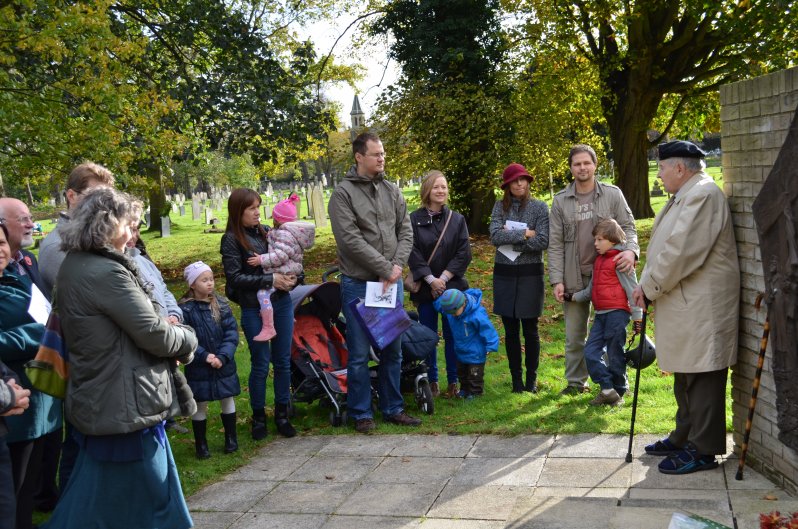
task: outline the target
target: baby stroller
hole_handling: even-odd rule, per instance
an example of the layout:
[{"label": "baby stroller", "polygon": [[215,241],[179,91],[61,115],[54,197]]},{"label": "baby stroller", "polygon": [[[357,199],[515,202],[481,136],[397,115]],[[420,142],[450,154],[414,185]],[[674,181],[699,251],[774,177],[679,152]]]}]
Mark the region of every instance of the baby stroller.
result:
[{"label": "baby stroller", "polygon": [[339,314],[341,309],[339,284],[334,282],[325,282],[317,285],[300,285],[290,292],[294,310],[295,320],[292,342],[291,360],[292,400],[296,402],[310,403],[319,400],[331,406],[329,419],[332,426],[343,426],[347,421],[346,410],[346,367],[348,354],[344,337],[339,326]]},{"label": "baby stroller", "polygon": [[[323,283],[315,285],[302,285],[291,291],[295,320],[292,348],[291,374],[293,391],[292,397],[295,402],[311,403],[316,400],[331,406],[329,418],[332,426],[346,425],[346,367],[348,355],[345,342],[346,323],[340,318],[340,284],[326,279],[337,269],[331,269],[323,274]],[[429,352],[437,347],[438,335],[415,321],[402,337],[403,359],[401,371],[401,388],[403,392],[412,392],[419,407],[424,413],[433,414],[434,403],[424,360]],[[371,365],[370,370],[373,400],[377,404],[377,365]],[[372,350],[371,359],[378,364],[380,358]]]}]

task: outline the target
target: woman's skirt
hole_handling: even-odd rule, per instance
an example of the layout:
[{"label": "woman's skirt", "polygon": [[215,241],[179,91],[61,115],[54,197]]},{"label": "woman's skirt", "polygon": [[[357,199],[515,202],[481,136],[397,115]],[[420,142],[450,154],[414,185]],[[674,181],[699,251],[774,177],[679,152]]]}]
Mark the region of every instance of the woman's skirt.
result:
[{"label": "woman's skirt", "polygon": [[177,470],[167,438],[162,446],[152,431],[142,435],[143,451],[143,460],[122,463],[95,460],[85,449],[80,451],[69,481],[50,520],[40,527],[52,529],[114,529],[122,527],[129,529],[188,529],[194,526],[184,498]]},{"label": "woman's skirt", "polygon": [[511,265],[496,263],[494,267],[493,287],[494,307],[493,312],[500,316],[523,319],[536,318],[541,316],[544,304],[545,288],[542,263]]}]

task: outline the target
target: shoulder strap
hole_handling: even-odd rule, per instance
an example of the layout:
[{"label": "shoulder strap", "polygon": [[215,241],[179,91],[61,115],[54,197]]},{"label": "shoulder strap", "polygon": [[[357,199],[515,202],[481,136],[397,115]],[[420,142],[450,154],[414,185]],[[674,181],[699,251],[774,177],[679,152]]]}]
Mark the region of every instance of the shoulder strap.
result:
[{"label": "shoulder strap", "polygon": [[435,246],[432,251],[427,261],[428,266],[430,264],[438,248],[448,226],[450,222],[453,212],[450,210],[446,220],[443,228],[439,236]]}]

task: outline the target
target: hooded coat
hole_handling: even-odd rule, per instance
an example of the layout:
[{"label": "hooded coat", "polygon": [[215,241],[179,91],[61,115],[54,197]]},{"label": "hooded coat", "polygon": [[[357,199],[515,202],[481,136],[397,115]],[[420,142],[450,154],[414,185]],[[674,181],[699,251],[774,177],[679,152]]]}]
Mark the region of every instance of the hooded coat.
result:
[{"label": "hooded coat", "polygon": [[461,315],[456,316],[441,311],[440,298],[434,300],[434,306],[437,311],[442,312],[448,320],[453,336],[458,362],[466,364],[484,364],[488,352],[498,351],[499,337],[497,332],[491,323],[486,310],[481,304],[482,292],[478,289],[469,289],[464,292],[466,301],[465,309]]}]

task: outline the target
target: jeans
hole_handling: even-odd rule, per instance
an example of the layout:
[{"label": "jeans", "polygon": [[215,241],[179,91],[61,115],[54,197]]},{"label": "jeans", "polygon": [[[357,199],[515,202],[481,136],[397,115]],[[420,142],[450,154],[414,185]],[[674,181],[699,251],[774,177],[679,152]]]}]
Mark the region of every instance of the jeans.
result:
[{"label": "jeans", "polygon": [[[615,388],[619,395],[623,395],[627,389],[626,365],[624,354],[624,347],[626,339],[626,329],[631,317],[630,313],[623,310],[613,310],[606,313],[596,314],[584,351],[585,361],[592,380],[604,390]],[[604,359],[605,352],[607,360]]]},{"label": "jeans", "polygon": [[250,351],[251,367],[249,378],[250,401],[253,412],[265,409],[266,380],[269,373],[269,362],[274,366],[274,392],[276,404],[288,404],[290,400],[290,364],[292,337],[294,322],[293,306],[289,295],[283,295],[278,298],[272,296],[272,303],[274,310],[274,325],[277,335],[268,342],[253,341],[253,337],[261,331],[262,325],[259,308],[241,308],[241,325]]},{"label": "jeans", "polygon": [[[354,315],[349,305],[352,300],[365,298],[366,282],[342,274],[340,278],[341,288],[342,311],[347,323],[346,334],[346,343],[348,350],[347,381],[347,403],[349,417],[354,420],[372,418],[371,402],[372,398],[370,376],[368,364],[369,360],[370,343],[366,334]],[[401,355],[401,339],[398,338],[379,353],[380,359],[377,385],[380,407],[383,416],[397,415],[404,410],[404,402],[400,391]],[[398,282],[397,296],[403,297],[403,286],[401,281]]]},{"label": "jeans", "polygon": [[[458,383],[457,364],[457,357],[454,348],[454,341],[447,317],[441,317],[442,323],[443,335],[445,343],[444,349],[445,355],[447,383],[454,384]],[[422,303],[417,307],[420,323],[438,333],[438,324],[439,314],[434,308],[433,301]],[[437,348],[425,361],[428,369],[428,379],[432,382],[438,382]]]}]

